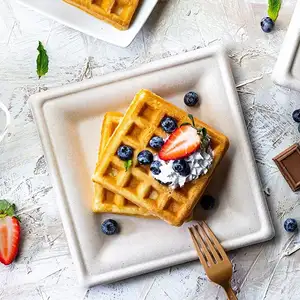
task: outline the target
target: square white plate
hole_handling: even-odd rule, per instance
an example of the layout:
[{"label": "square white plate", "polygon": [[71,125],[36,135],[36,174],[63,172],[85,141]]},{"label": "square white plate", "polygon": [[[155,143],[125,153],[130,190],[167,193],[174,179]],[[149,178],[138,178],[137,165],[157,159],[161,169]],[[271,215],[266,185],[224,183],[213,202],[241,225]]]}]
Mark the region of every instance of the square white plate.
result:
[{"label": "square white plate", "polygon": [[281,50],[272,75],[274,82],[280,85],[293,89],[300,91],[300,0],[298,0],[294,13],[283,43]]},{"label": "square white plate", "polygon": [[[274,231],[259,180],[241,109],[226,54],[223,50],[213,49],[202,49],[155,62],[133,70],[110,74],[102,77],[52,90],[32,96],[30,101],[53,180],[53,184],[57,192],[58,202],[71,253],[77,267],[81,284],[87,286],[114,281],[196,259],[197,257],[187,230],[187,224],[179,228],[171,226],[162,221],[124,216],[94,214],[91,210],[91,201],[93,194],[93,186],[90,179],[96,163],[102,117],[108,111],[125,111],[137,91],[143,88],[149,89],[184,109],[183,97],[186,92],[192,90],[197,91],[201,98],[201,105],[197,108],[189,108],[188,111],[227,135],[232,145],[218,168],[207,192],[217,199],[218,205],[206,216],[199,206],[194,213],[197,218],[206,218],[209,224],[226,249],[232,249],[264,241],[273,237]],[[101,222],[110,216],[121,224],[121,234],[113,236],[104,236],[100,228]]]},{"label": "square white plate", "polygon": [[75,7],[66,3],[61,0],[17,0],[21,3],[36,10],[45,15],[67,26],[102,40],[122,47],[126,47],[131,43],[146,21],[158,1],[159,0],[143,0],[139,5],[138,9],[128,30],[122,31],[117,29],[103,21],[99,20]]}]

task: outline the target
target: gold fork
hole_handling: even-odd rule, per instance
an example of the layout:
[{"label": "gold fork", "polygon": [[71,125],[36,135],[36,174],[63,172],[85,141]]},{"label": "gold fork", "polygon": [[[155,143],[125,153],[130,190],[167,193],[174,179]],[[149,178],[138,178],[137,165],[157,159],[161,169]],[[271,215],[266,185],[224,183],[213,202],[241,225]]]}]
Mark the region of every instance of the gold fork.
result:
[{"label": "gold fork", "polygon": [[227,255],[217,239],[205,222],[202,222],[189,228],[190,233],[197,252],[201,263],[202,264],[209,279],[213,282],[223,287],[227,294],[228,300],[238,300],[234,292],[231,287],[232,265]]}]

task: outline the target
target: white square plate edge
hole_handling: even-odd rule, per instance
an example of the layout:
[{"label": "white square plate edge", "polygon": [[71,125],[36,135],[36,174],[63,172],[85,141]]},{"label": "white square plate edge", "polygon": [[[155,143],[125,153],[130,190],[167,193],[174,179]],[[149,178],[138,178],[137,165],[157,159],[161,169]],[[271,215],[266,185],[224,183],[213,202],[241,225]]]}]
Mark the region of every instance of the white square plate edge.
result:
[{"label": "white square plate edge", "polygon": [[[147,2],[144,2],[139,5],[138,10],[129,28],[125,31],[119,30],[101,20],[99,20],[92,16],[60,0],[49,0],[55,2],[59,1],[59,6],[68,11],[67,18],[55,15],[55,10],[53,11],[47,9],[47,0],[18,0],[16,1],[27,7],[31,8],[44,15],[52,19],[69,27],[89,35],[109,43],[122,47],[128,47],[141,29],[159,0],[151,0]],[[81,17],[85,20],[92,22],[92,26],[88,26],[78,23],[77,17]],[[71,17],[74,13],[78,16],[75,18]],[[38,1],[38,4],[34,3]]]},{"label": "white square plate edge", "polygon": [[43,113],[43,105],[50,100],[64,95],[71,94],[106,84],[152,72],[173,66],[200,59],[210,56],[216,56],[221,72],[229,101],[231,102],[231,107],[239,125],[236,129],[241,137],[243,137],[242,145],[248,170],[251,175],[252,185],[255,194],[259,196],[255,198],[259,218],[262,224],[261,229],[254,233],[241,238],[235,239],[231,242],[223,245],[229,250],[268,240],[274,236],[274,231],[267,205],[262,192],[256,166],[244,121],[241,107],[237,95],[234,83],[226,53],[223,49],[215,48],[207,48],[194,51],[162,60],[153,62],[135,69],[122,72],[114,73],[80,83],[76,83],[63,87],[51,90],[38,94],[32,96],[29,101],[33,112],[52,177],[54,188],[55,186],[58,198],[57,201],[62,219],[71,254],[73,258],[78,274],[80,283],[85,286],[90,286],[102,283],[108,283],[164,268],[173,265],[178,264],[197,259],[195,251],[191,251],[161,259],[134,266],[128,267],[121,271],[116,272],[112,271],[108,273],[89,276],[86,274],[86,270],[73,223],[73,219],[67,204],[65,197],[65,193],[55,158],[52,147]]}]

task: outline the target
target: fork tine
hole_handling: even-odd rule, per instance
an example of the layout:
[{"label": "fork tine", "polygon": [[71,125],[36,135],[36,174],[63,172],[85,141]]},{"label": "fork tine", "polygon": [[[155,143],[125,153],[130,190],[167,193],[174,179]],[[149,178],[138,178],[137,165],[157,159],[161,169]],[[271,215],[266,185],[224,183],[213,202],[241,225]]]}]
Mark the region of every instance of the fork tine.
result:
[{"label": "fork tine", "polygon": [[222,259],[216,250],[215,247],[211,241],[211,237],[207,234],[203,227],[203,223],[205,222],[203,222],[198,225],[200,234],[205,242],[206,242],[207,246],[207,247],[211,253],[214,259],[218,262],[220,262]]},{"label": "fork tine", "polygon": [[194,235],[194,237],[197,243],[197,245],[200,250],[204,254],[203,257],[205,261],[205,265],[206,264],[208,268],[209,267],[207,262],[209,262],[209,263],[211,267],[214,263],[210,253],[209,252],[203,240],[203,239],[199,233],[198,229],[195,225],[191,227]]},{"label": "fork tine", "polygon": [[208,267],[207,263],[201,251],[201,249],[195,237],[193,232],[192,227],[190,227],[188,228],[193,241],[195,247],[199,258],[201,263],[202,264],[204,268]]},{"label": "fork tine", "polygon": [[220,243],[215,236],[211,230],[206,223],[202,221],[202,226],[203,228],[210,240],[211,241],[214,243],[215,247],[220,254],[222,259],[227,259],[229,260],[227,255]]}]

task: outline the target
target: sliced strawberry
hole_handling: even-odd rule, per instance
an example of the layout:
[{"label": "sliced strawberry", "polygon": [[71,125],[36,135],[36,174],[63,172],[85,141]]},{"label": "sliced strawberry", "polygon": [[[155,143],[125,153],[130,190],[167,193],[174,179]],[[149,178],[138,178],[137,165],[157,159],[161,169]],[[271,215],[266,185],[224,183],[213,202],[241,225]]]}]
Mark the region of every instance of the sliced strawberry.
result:
[{"label": "sliced strawberry", "polygon": [[0,219],[0,262],[6,265],[8,265],[12,263],[12,262],[15,258],[18,252],[20,236],[20,225],[18,220],[14,217],[7,216],[4,218]]},{"label": "sliced strawberry", "polygon": [[0,200],[0,262],[8,266],[15,258],[18,252],[20,237],[20,224],[18,219],[15,215],[15,205],[13,204],[11,205],[8,201],[4,200]]},{"label": "sliced strawberry", "polygon": [[188,125],[183,125],[175,130],[169,137],[158,154],[159,158],[163,160],[171,160],[180,159],[188,156],[194,152],[200,147],[201,143],[201,138],[198,133],[196,128],[192,126]]}]

